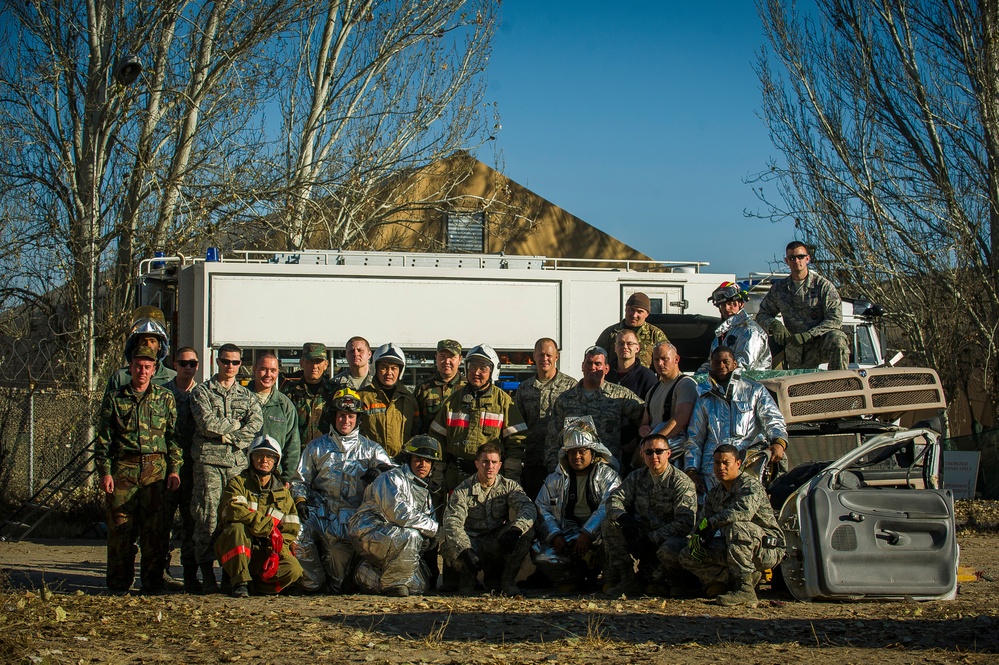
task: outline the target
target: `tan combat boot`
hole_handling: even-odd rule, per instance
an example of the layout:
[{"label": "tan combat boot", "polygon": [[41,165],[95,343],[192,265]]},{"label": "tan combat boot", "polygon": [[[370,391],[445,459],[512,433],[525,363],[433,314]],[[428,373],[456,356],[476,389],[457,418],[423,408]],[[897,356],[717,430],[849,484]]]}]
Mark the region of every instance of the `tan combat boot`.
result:
[{"label": "tan combat boot", "polygon": [[736,579],[733,589],[727,593],[717,596],[716,603],[722,606],[731,606],[748,605],[752,607],[756,606],[758,602],[754,586],[753,575],[746,575]]}]

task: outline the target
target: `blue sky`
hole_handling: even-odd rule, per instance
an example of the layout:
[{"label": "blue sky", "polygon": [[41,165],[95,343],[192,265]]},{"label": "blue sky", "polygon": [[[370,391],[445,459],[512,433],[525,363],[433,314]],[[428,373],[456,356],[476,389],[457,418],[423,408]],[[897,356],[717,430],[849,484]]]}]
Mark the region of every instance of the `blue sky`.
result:
[{"label": "blue sky", "polygon": [[667,0],[620,3],[554,0],[504,0],[489,73],[488,101],[498,103],[503,128],[496,138],[504,173],[562,208],[659,260],[710,260],[709,271],[738,273],[767,269],[793,235],[793,225],[744,217],[744,210],[761,208],[745,178],[763,169],[775,151],[762,121],[755,115],[761,106],[758,81],[752,68],[765,39],[752,0],[701,3]]}]

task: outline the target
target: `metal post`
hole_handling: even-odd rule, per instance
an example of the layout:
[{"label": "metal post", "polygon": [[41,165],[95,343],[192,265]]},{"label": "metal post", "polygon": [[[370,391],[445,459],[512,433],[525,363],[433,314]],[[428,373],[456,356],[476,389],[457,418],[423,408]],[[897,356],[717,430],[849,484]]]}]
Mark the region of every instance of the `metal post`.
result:
[{"label": "metal post", "polygon": [[29,391],[29,453],[28,476],[28,497],[34,496],[34,390]]}]

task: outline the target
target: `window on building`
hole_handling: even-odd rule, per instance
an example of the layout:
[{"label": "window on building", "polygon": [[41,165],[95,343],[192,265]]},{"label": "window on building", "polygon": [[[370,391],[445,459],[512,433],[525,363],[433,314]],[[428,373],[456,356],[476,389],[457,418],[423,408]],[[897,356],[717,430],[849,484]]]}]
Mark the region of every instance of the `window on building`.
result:
[{"label": "window on building", "polygon": [[447,248],[453,251],[480,253],[485,253],[485,212],[448,212],[446,218]]}]

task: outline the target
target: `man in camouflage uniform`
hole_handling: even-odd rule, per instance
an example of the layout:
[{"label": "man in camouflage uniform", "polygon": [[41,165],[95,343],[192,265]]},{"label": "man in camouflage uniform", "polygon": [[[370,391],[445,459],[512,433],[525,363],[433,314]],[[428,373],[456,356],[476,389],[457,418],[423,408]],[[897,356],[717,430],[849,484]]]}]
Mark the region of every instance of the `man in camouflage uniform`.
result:
[{"label": "man in camouflage uniform", "polygon": [[[785,347],[785,364],[786,369],[814,368],[826,361],[830,370],[847,369],[849,365],[849,341],[842,329],[842,302],[837,290],[831,281],[808,269],[810,257],[806,246],[797,240],[787,244],[785,260],[792,271],[789,277],[775,281],[760,305],[756,320],[775,342]],[[777,319],[779,314],[784,322]]]},{"label": "man in camouflage uniform", "polygon": [[521,382],[514,396],[514,402],[524,417],[527,427],[524,443],[524,467],[521,478],[522,487],[531,499],[536,497],[549,472],[545,457],[548,431],[556,397],[576,386],[576,380],[558,370],[559,351],[554,340],[542,337],[535,344],[533,356],[535,363],[536,377]]},{"label": "man in camouflage uniform", "polygon": [[183,464],[180,470],[180,486],[176,491],[167,492],[166,524],[172,526],[175,513],[179,510],[181,521],[181,562],[184,573],[184,590],[190,593],[200,592],[200,583],[198,579],[198,565],[193,542],[194,521],[191,509],[192,500],[194,463],[191,454],[194,433],[196,428],[193,416],[191,395],[196,384],[194,380],[199,364],[198,352],[191,347],[182,347],[175,352],[173,363],[176,376],[164,386],[174,394],[177,410],[177,418],[175,434],[182,451]]},{"label": "man in camouflage uniform", "polygon": [[330,399],[334,391],[332,382],[328,381],[325,376],[328,365],[326,345],[318,342],[307,342],[303,346],[300,358],[302,370],[301,380],[293,383],[289,381],[285,383],[284,393],[296,408],[300,443],[302,450],[311,441],[325,433],[321,429],[320,424],[325,406]]},{"label": "man in camouflage uniform", "polygon": [[636,429],[640,425],[643,413],[643,401],[632,391],[604,380],[610,368],[607,362],[607,351],[598,346],[586,349],[582,366],[582,378],[577,385],[563,393],[556,399],[546,438],[545,460],[546,468],[553,472],[558,464],[558,453],[561,443],[561,433],[567,423],[567,418],[590,415],[596,424],[599,440],[610,450],[624,470],[630,460],[630,455],[625,456],[623,447],[630,442],[622,441],[622,429],[625,424],[633,425]]},{"label": "man in camouflage uniform", "polygon": [[652,349],[660,342],[668,341],[667,336],[657,327],[645,322],[651,310],[651,302],[647,295],[638,291],[630,296],[626,303],[624,319],[619,323],[611,325],[602,332],[596,341],[596,346],[610,350],[610,355],[607,359],[607,365],[612,366],[617,366],[617,358],[615,348],[616,337],[623,330],[628,329],[634,331],[641,345],[638,357],[641,364],[647,367],[651,367],[652,357]]},{"label": "man in camouflage uniform", "polygon": [[281,450],[280,466],[274,472],[284,483],[286,487],[290,486],[290,481],[296,472],[302,448],[300,439],[297,410],[291,400],[278,389],[279,364],[277,356],[269,351],[257,356],[253,370],[254,379],[252,390],[260,403],[263,421],[261,433],[269,436],[278,442]]},{"label": "man in camouflage uniform", "polygon": [[[348,387],[358,392],[372,383],[373,374],[370,370],[372,351],[369,343],[364,337],[354,336],[349,339],[345,346],[345,355],[348,366],[334,375],[330,382],[332,393],[341,388]],[[319,434],[328,433],[324,431]]]},{"label": "man in camouflage uniform", "polygon": [[502,465],[500,445],[487,443],[479,446],[475,459],[476,473],[466,479],[457,486],[449,499],[443,522],[444,543],[442,547],[445,561],[461,572],[459,592],[465,595],[473,593],[478,572],[484,571],[484,582],[487,587],[497,588],[506,595],[515,596],[521,592],[516,584],[516,577],[532,543],[534,531],[533,527],[537,514],[536,508],[517,483],[498,474]]},{"label": "man in camouflage uniform", "polygon": [[526,426],[519,410],[510,397],[492,382],[492,376],[499,371],[499,358],[491,347],[483,344],[473,347],[466,355],[467,384],[448,398],[431,426],[430,434],[442,442],[446,465],[444,480],[448,489],[453,489],[467,474],[475,472],[475,452],[483,443],[496,443],[502,446],[507,478],[519,481],[522,469],[524,431]]},{"label": "man in camouflage uniform", "polygon": [[437,375],[417,386],[415,392],[421,416],[418,434],[428,434],[431,425],[447,398],[456,390],[462,387],[465,382],[465,377],[460,370],[462,347],[457,341],[448,339],[438,341],[435,359]]},{"label": "man in camouflage uniform", "polygon": [[175,376],[175,371],[165,366],[163,362],[169,353],[169,339],[166,331],[164,314],[158,308],[151,306],[143,306],[134,310],[132,316],[132,324],[125,344],[124,353],[125,366],[119,369],[110,376],[104,392],[111,392],[129,384],[131,380],[130,371],[130,363],[133,350],[141,346],[147,346],[153,349],[157,357],[156,369],[151,381],[155,385],[164,385]]},{"label": "man in camouflage uniform", "polygon": [[217,589],[213,563],[214,559],[213,541],[218,519],[219,504],[224,489],[231,479],[247,468],[246,449],[261,430],[263,422],[260,404],[254,394],[236,381],[243,352],[234,344],[224,344],[219,350],[217,360],[218,372],[208,381],[197,386],[192,394],[192,411],[196,425],[192,454],[195,464],[193,476],[193,513],[196,525],[193,538],[198,562],[202,575],[202,592],[214,593]]},{"label": "man in camouflage uniform", "polygon": [[100,486],[107,496],[107,586],[112,593],[125,593],[131,588],[134,576],[135,542],[139,539],[142,553],[140,566],[141,592],[145,594],[164,593],[164,570],[169,547],[169,527],[165,523],[164,491],[179,488],[182,453],[174,435],[177,413],[174,397],[168,389],[150,383],[158,364],[157,352],[148,346],[140,346],[132,350],[129,368],[131,383],[105,394],[95,446],[95,462],[100,478]]},{"label": "man in camouflage uniform", "polygon": [[[602,529],[606,560],[604,592],[610,596],[635,595],[645,592],[650,595],[664,595],[669,593],[668,585],[676,579],[679,568],[677,557],[687,543],[687,536],[693,527],[697,505],[695,487],[691,480],[669,463],[670,451],[668,440],[658,433],[643,439],[642,450],[645,466],[632,472],[608,498],[606,514]],[[636,579],[632,557],[638,561],[639,573],[645,584]]]},{"label": "man in camouflage uniform", "polygon": [[680,551],[678,562],[699,578],[706,588],[706,597],[716,596],[717,604],[728,606],[757,603],[755,589],[765,570],[774,568],[783,557],[783,536],[763,487],[755,478],[741,472],[740,452],[733,445],[725,444],[714,450],[714,473],[719,482],[708,494],[696,525],[688,541],[688,547]]}]

